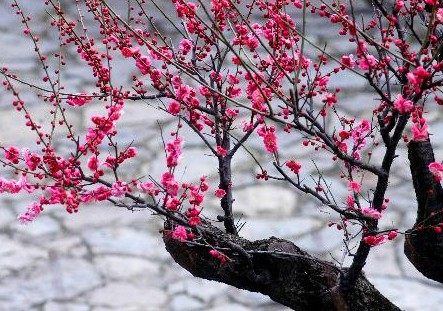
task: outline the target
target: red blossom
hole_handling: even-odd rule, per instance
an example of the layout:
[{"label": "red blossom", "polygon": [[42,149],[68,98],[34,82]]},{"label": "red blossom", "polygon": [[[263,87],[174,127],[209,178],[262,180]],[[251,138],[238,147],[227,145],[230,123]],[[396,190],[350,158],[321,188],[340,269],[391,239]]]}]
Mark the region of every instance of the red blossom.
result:
[{"label": "red blossom", "polygon": [[217,146],[216,148],[217,154],[223,157],[225,157],[228,153],[228,151],[222,147],[221,146]]},{"label": "red blossom", "polygon": [[175,179],[173,174],[169,172],[165,172],[162,176],[161,183],[164,188],[165,188],[168,195],[175,196],[177,195],[179,189],[179,185],[177,181]]},{"label": "red blossom", "polygon": [[348,189],[352,190],[354,192],[359,193],[361,190],[361,184],[355,181],[349,181],[348,185]]},{"label": "red blossom", "polygon": [[32,222],[43,210],[42,206],[38,203],[37,202],[33,202],[27,206],[27,210],[23,213],[18,216],[18,218],[21,222],[25,223]]},{"label": "red blossom", "polygon": [[174,115],[174,116],[179,114],[181,109],[181,105],[177,101],[173,100],[175,101],[171,101],[167,109],[170,114]]},{"label": "red blossom", "polygon": [[18,164],[19,162],[20,152],[18,148],[14,146],[11,146],[5,149],[5,158],[10,162],[13,164]]},{"label": "red blossom", "polygon": [[139,68],[140,72],[144,75],[148,74],[150,70],[151,64],[151,59],[147,56],[141,56],[137,58],[136,63],[136,67]]},{"label": "red blossom", "polygon": [[362,211],[362,214],[369,217],[373,219],[380,219],[382,216],[382,214],[378,211],[376,209],[370,208],[362,208],[361,213]]},{"label": "red blossom", "polygon": [[289,160],[291,161],[286,162],[286,165],[290,170],[296,174],[299,174],[299,172],[302,166],[300,166],[302,165],[293,160]]},{"label": "red blossom", "polygon": [[177,166],[182,154],[182,149],[183,141],[182,137],[179,137],[174,140],[169,142],[166,144],[167,160],[167,167],[173,167]]},{"label": "red blossom", "polygon": [[375,246],[379,245],[383,243],[388,239],[387,235],[376,236],[374,235],[370,235],[365,237],[362,239],[366,242],[365,243],[372,247]]},{"label": "red blossom", "polygon": [[174,230],[172,234],[172,238],[173,238],[181,242],[183,242],[187,240],[188,239],[188,235],[185,227],[180,225],[174,229]]},{"label": "red blossom", "polygon": [[219,198],[223,198],[226,194],[226,191],[223,189],[219,189],[221,188],[217,189],[214,191],[214,195]]},{"label": "red blossom", "polygon": [[399,113],[403,114],[411,112],[414,106],[413,102],[410,100],[405,99],[401,94],[398,94],[396,101],[394,103],[394,107]]},{"label": "red blossom", "polygon": [[131,47],[133,48],[127,47],[123,47],[121,50],[123,56],[126,57],[126,58],[135,56],[139,54],[140,50],[140,48],[138,47]]}]

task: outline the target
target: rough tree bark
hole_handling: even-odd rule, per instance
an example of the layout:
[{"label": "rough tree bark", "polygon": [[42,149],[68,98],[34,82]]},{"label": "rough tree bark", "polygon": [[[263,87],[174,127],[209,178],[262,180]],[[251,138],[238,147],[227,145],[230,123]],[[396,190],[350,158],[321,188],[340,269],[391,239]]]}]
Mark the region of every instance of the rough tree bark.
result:
[{"label": "rough tree bark", "polygon": [[401,310],[386,299],[362,274],[358,279],[354,289],[345,293],[338,286],[341,273],[340,268],[331,263],[320,260],[310,255],[296,246],[292,242],[272,237],[266,240],[250,241],[223,231],[205,222],[201,228],[202,239],[212,245],[222,249],[229,258],[227,262],[222,263],[208,253],[207,245],[181,242],[164,235],[164,240],[167,250],[176,262],[196,277],[222,282],[239,288],[268,295],[271,299],[295,310],[311,310],[370,311],[397,311]]},{"label": "rough tree bark", "polygon": [[428,167],[430,163],[435,161],[433,150],[430,140],[424,141],[411,141],[408,145],[408,154],[410,162],[410,168],[418,205],[416,222],[412,228],[405,233],[407,233],[404,246],[404,252],[412,264],[425,276],[438,282],[443,283],[443,234],[435,232],[434,227],[443,222],[443,190],[439,182],[436,182]]}]

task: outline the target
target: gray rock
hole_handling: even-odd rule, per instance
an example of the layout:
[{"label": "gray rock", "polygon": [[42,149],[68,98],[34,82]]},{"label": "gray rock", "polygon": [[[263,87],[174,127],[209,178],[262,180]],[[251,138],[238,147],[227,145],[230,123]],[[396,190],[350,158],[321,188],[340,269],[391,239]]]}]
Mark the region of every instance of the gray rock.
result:
[{"label": "gray rock", "polygon": [[11,225],[11,228],[21,234],[28,236],[34,237],[48,235],[53,235],[60,231],[60,226],[55,220],[48,216],[44,214],[40,216],[36,220],[30,223],[25,224],[21,224],[18,220]]},{"label": "gray rock", "polygon": [[259,187],[251,187],[235,191],[234,195],[235,197],[234,207],[233,208],[235,213],[243,214],[247,216],[271,215],[280,216],[289,216],[296,206],[297,202],[297,197],[294,191],[290,189],[284,189],[286,188],[267,185],[264,185]]},{"label": "gray rock", "polygon": [[264,239],[273,236],[284,238],[295,237],[305,234],[317,229],[322,226],[322,222],[311,218],[303,218],[293,217],[281,219],[268,217],[269,218],[247,218],[243,219],[246,223],[240,232],[241,236],[251,240]]},{"label": "gray rock", "polygon": [[240,303],[247,306],[251,308],[254,307],[261,305],[272,303],[272,301],[269,297],[259,293],[251,292],[244,290],[240,290],[232,288],[231,287],[228,291],[229,295],[233,301]]},{"label": "gray rock", "polygon": [[123,280],[130,281],[142,277],[146,276],[148,277],[157,273],[159,273],[159,264],[148,260],[147,259],[135,258],[124,256],[119,256],[111,255],[109,256],[99,256],[94,258],[94,262],[95,266],[99,269],[106,279],[117,280]]},{"label": "gray rock", "polygon": [[142,232],[129,228],[119,227],[115,228],[109,227],[111,228],[103,228],[84,231],[82,235],[84,239],[90,247],[93,253],[98,254],[111,254],[132,255],[153,258],[164,258],[168,256],[162,244],[160,236],[156,237],[150,235],[146,232]]},{"label": "gray rock", "polygon": [[[39,265],[35,265],[28,276],[21,274],[20,277],[11,279],[3,279],[0,284],[0,305],[4,306],[8,310],[28,310],[29,306],[33,304],[37,304],[54,299],[70,299],[78,295],[86,292],[98,286],[101,282],[100,276],[91,264],[83,260],[75,259],[62,258],[52,260]],[[33,266],[33,261],[28,263]]]},{"label": "gray rock", "polygon": [[139,288],[129,283],[118,282],[120,283],[111,283],[101,288],[97,289],[90,294],[89,302],[95,306],[110,307],[119,309],[122,308],[129,307],[133,308],[142,307],[147,308],[144,310],[161,310],[167,299],[166,293],[154,287],[148,288],[149,287]]},{"label": "gray rock", "polygon": [[4,277],[8,275],[13,271],[21,271],[25,270],[32,269],[35,263],[43,261],[47,258],[47,252],[43,249],[33,246],[24,244],[16,240],[12,240],[7,236],[2,234],[0,237],[0,244],[2,245],[0,249],[0,277]]},{"label": "gray rock", "polygon": [[170,309],[172,311],[188,311],[205,310],[203,309],[204,305],[203,302],[193,297],[186,295],[183,294],[173,295],[171,302],[169,303]]},{"label": "gray rock", "polygon": [[91,311],[90,307],[86,304],[82,303],[76,303],[66,302],[68,303],[60,302],[49,302],[44,305],[43,310],[44,311]]},{"label": "gray rock", "polygon": [[[395,302],[398,307],[403,310],[413,311],[432,310],[438,310],[443,303],[442,285],[437,283],[427,285],[422,283],[417,279],[416,281],[390,277],[379,277],[373,278],[369,277],[370,280],[376,287],[380,291],[389,299]],[[422,298],[426,296],[426,300]]]},{"label": "gray rock", "polygon": [[233,311],[249,311],[252,309],[242,305],[234,303],[228,303],[226,304],[221,304],[216,306],[212,308],[207,310],[208,311],[228,311],[226,310]]}]

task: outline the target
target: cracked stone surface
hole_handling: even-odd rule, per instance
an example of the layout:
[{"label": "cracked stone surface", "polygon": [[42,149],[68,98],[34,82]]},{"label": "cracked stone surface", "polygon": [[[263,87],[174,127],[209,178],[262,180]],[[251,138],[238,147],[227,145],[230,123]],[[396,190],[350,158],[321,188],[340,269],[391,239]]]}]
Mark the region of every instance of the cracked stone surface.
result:
[{"label": "cracked stone surface", "polygon": [[[26,195],[0,196],[0,311],[225,311],[285,311],[289,309],[273,302],[266,296],[237,289],[223,284],[195,278],[175,264],[164,249],[159,232],[163,222],[146,211],[131,212],[104,204],[93,204],[82,207],[78,214],[70,215],[57,206],[49,207],[35,223],[24,226],[16,222],[16,217],[31,200]],[[235,176],[236,215],[246,222],[240,234],[251,239],[266,238],[273,235],[291,240],[301,247],[323,258],[340,260],[343,252],[343,233],[326,224],[336,217],[318,203],[280,184],[257,182],[254,177],[257,168],[245,152],[234,162]],[[402,237],[391,243],[375,248],[369,258],[366,273],[375,286],[401,308],[407,311],[438,310],[443,303],[443,286],[424,278],[411,266],[402,253]],[[133,176],[149,171],[155,176],[164,171],[164,160],[157,121],[161,123],[166,133],[174,126],[164,113],[145,104],[128,103],[121,125],[120,140],[125,143],[133,143],[141,152],[140,159],[125,167],[123,174]],[[31,79],[39,69],[38,64],[29,55],[32,45],[20,35],[19,23],[9,7],[9,1],[0,0],[0,45],[2,49],[0,65],[5,65]],[[415,219],[415,198],[410,179],[406,155],[404,147],[393,169],[390,210],[383,220],[386,227],[394,223],[402,230],[410,227]],[[362,81],[349,76],[342,76],[333,83],[343,88],[340,96],[345,104],[341,112],[349,116],[357,116],[373,109],[373,94],[366,91]],[[0,89],[0,144],[13,143],[24,146],[36,139],[25,130],[21,119],[15,118],[9,97]],[[215,162],[196,137],[188,136],[182,170],[188,178],[196,179],[203,175],[214,181]],[[312,159],[329,177],[337,176],[338,169],[328,156],[312,154],[301,148],[294,151],[300,161],[315,172]],[[80,92],[90,89],[91,80],[87,69],[81,66],[70,66],[70,71],[63,76],[70,81],[69,91]],[[92,106],[84,110],[71,110],[67,116],[77,130],[84,130],[91,115],[97,113],[102,108]],[[436,157],[443,159],[443,148],[441,112],[432,112],[430,126],[436,146]],[[33,4],[41,1],[22,1],[25,9],[37,18],[44,18],[45,14],[41,6]],[[332,40],[329,48],[337,53],[344,53],[351,47],[346,40]],[[321,23],[312,28],[311,35],[318,43],[328,39]],[[119,79],[129,80],[132,68],[118,63]],[[30,102],[31,112],[39,119],[45,119],[45,111],[36,103]],[[218,214],[216,199],[209,200],[205,212],[213,218]],[[333,181],[334,190],[341,195],[346,193],[345,183],[336,177]],[[281,142],[284,148],[292,148],[296,140],[287,138]],[[261,142],[257,138],[251,142],[251,150],[257,150]],[[61,150],[69,150],[69,146],[60,143]],[[36,31],[45,32],[45,27],[37,27]],[[59,137],[67,134],[60,130]],[[381,155],[375,150],[374,158]],[[266,160],[265,155],[256,155]],[[375,182],[368,179],[368,184]]]}]

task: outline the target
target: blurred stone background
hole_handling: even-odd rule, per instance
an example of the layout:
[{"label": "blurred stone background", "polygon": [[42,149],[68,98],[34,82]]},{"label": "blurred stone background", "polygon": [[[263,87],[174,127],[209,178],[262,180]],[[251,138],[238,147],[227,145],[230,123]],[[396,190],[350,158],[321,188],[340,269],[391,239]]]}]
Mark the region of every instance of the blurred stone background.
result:
[{"label": "blurred stone background", "polygon": [[[244,291],[221,284],[195,278],[175,264],[165,251],[158,230],[162,228],[161,218],[151,216],[147,211],[131,212],[104,204],[84,206],[77,215],[69,215],[60,207],[48,208],[33,224],[21,225],[16,219],[31,199],[26,195],[2,196],[0,198],[0,311],[195,311],[199,310],[218,311],[283,311],[288,309],[259,294]],[[235,179],[236,215],[246,222],[241,232],[244,237],[251,239],[266,238],[273,235],[294,241],[298,246],[323,258],[340,258],[343,246],[342,233],[326,225],[334,216],[309,197],[300,194],[282,184],[257,182],[254,177],[255,165],[246,154],[241,154],[235,164]],[[401,308],[408,311],[437,310],[443,303],[443,286],[422,277],[404,258],[402,237],[375,248],[371,253],[365,272],[376,287]],[[155,177],[165,170],[165,163],[157,120],[166,134],[174,126],[168,116],[147,103],[135,102],[126,104],[124,115],[119,123],[121,143],[133,142],[142,154],[130,165],[124,167],[124,175],[131,176],[140,172],[148,172]],[[7,0],[0,0],[0,66],[7,66],[29,82],[39,83],[40,65],[31,53],[33,46],[22,34],[23,27]],[[401,230],[409,228],[415,220],[415,201],[404,145],[393,168],[389,196],[391,200],[390,207],[383,219],[385,225],[393,224]],[[365,86],[364,81],[343,74],[335,83],[343,89],[341,96],[341,113],[356,116],[370,114],[375,105],[374,96]],[[11,96],[0,90],[0,143],[24,146],[36,140],[25,128],[22,118],[12,109]],[[186,146],[183,166],[187,180],[195,180],[204,174],[214,179],[216,161],[195,137],[185,134]],[[40,1],[23,1],[22,8],[33,17],[33,30],[42,37],[42,48],[45,53],[58,49],[57,38],[45,22],[49,17]],[[308,36],[319,45],[327,42],[329,50],[336,53],[346,53],[352,47],[345,38],[332,37],[323,21],[309,19]],[[61,74],[69,92],[88,92],[93,82],[88,70],[72,56],[66,71]],[[296,150],[297,159],[307,165],[314,159],[327,176],[338,176],[337,169],[329,156],[314,155],[306,150]],[[90,116],[101,111],[100,107],[90,105],[84,109],[70,110],[68,116],[70,121],[80,132],[86,128]],[[443,160],[441,112],[433,111],[429,115],[437,159]],[[44,121],[49,108],[30,95],[25,87],[22,94],[32,115],[38,120]],[[114,71],[122,84],[129,81],[134,67],[116,63]],[[371,14],[372,7],[360,1],[357,6],[358,14]],[[215,199],[207,203],[205,214],[211,216],[217,215]],[[346,186],[338,179],[334,185],[336,192],[345,194]],[[294,142],[289,139],[281,143],[281,149],[290,148]],[[61,3],[74,10],[73,1],[66,0]],[[257,147],[261,144],[259,140],[251,140],[251,148]],[[61,149],[70,147],[59,140],[57,147]],[[111,1],[118,4],[126,1]]]}]

